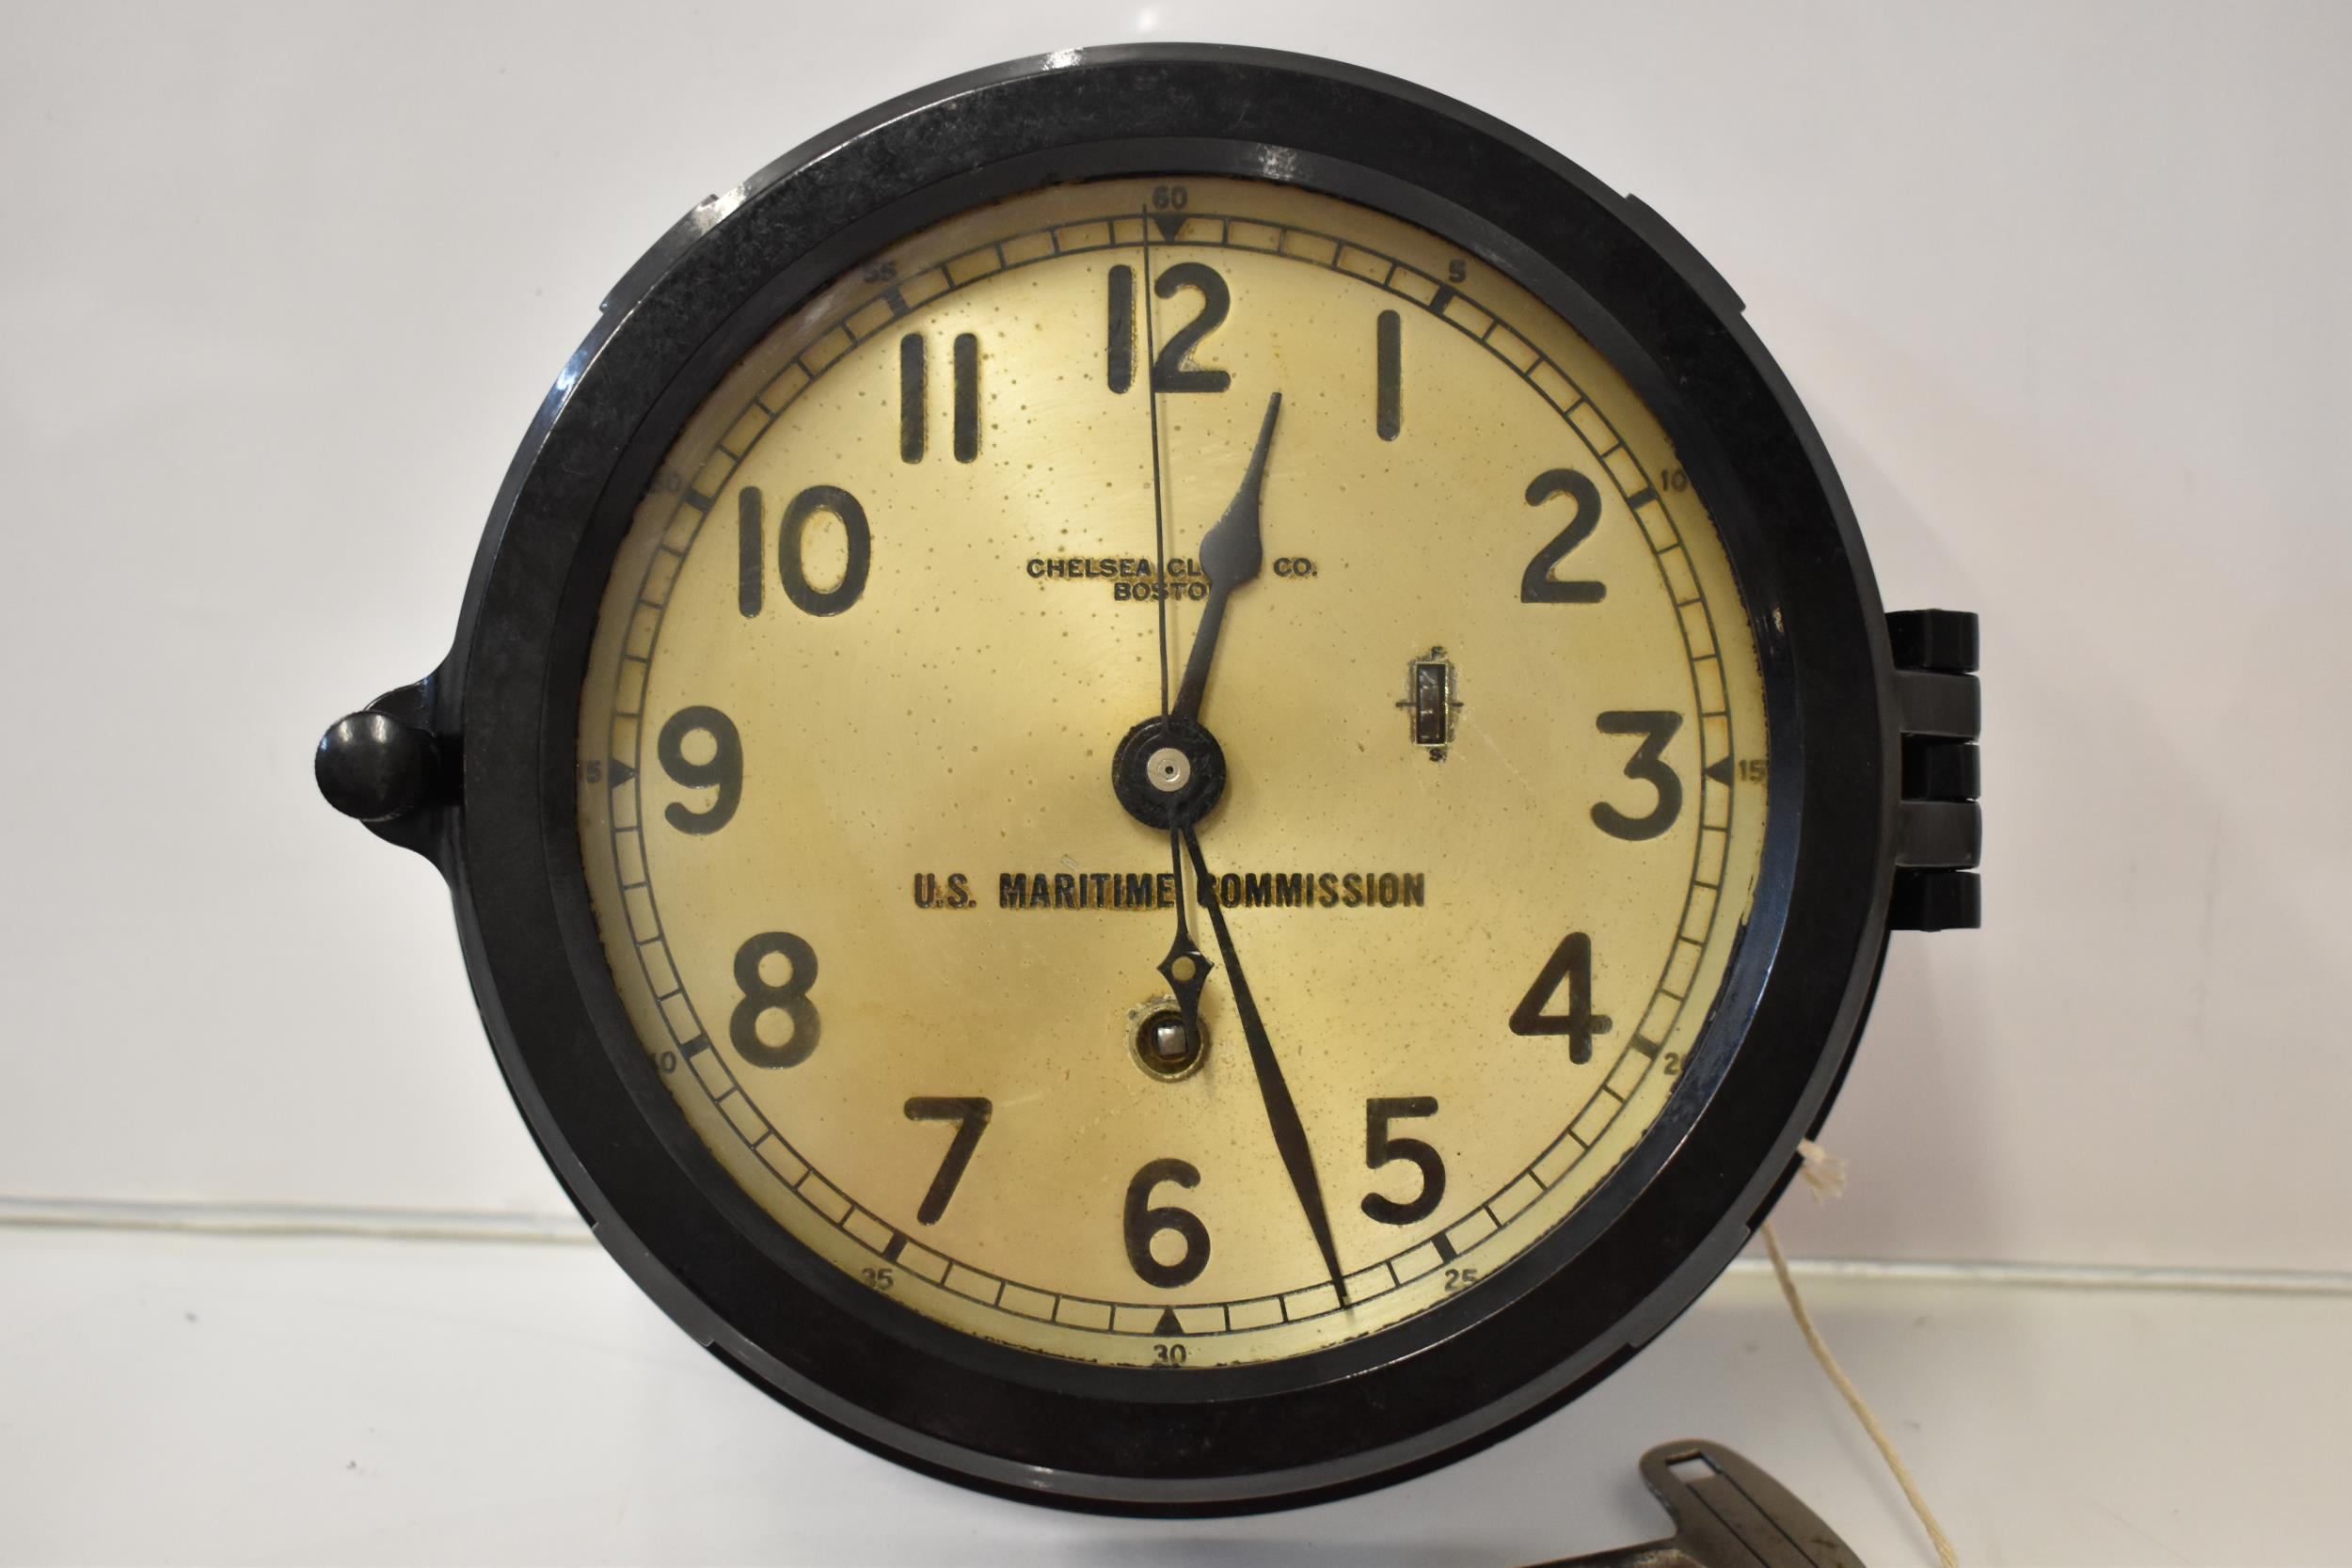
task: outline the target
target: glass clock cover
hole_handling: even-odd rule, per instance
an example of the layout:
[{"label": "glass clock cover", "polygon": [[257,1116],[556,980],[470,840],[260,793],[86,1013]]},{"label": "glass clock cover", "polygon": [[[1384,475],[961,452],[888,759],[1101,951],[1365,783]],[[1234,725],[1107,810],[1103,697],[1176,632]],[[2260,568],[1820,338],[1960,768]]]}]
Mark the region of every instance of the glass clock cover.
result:
[{"label": "glass clock cover", "polygon": [[1607,1375],[1735,1257],[1828,1108],[1893,929],[1977,921],[1975,621],[1941,610],[1886,617],[1821,442],[1720,279],[1661,220],[1517,133],[1406,84],[1297,56],[1190,46],[1073,52],[966,76],[870,112],[691,212],[623,281],[540,413],[496,508],[447,662],[328,731],[317,765],[327,798],[447,874],[485,1025],[534,1136],[605,1245],[695,1338],[784,1402],[898,1460],[969,1484],[1074,1505],[1187,1513],[1296,1502],[1396,1479],[1488,1443]]}]

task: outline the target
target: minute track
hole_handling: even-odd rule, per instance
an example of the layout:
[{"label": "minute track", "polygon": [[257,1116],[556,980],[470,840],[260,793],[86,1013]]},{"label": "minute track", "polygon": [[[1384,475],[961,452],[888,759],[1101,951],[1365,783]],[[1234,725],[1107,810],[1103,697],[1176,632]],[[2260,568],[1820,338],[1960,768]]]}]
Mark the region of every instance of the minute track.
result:
[{"label": "minute track", "polygon": [[[1470,1252],[1508,1228],[1511,1221],[1524,1209],[1531,1196],[1538,1196],[1558,1177],[1563,1164],[1562,1151],[1580,1151],[1590,1142],[1604,1136],[1610,1118],[1564,1107],[1561,1116],[1566,1126],[1554,1140],[1553,1145],[1493,1195],[1492,1198],[1465,1210],[1449,1203],[1447,1214],[1439,1217],[1445,1228],[1432,1232],[1458,1255]],[[1373,1300],[1402,1286],[1396,1281],[1427,1278],[1431,1267],[1439,1265],[1438,1249],[1426,1240],[1394,1255],[1395,1264],[1384,1261],[1359,1272],[1346,1288],[1352,1300]],[[863,1208],[820,1177],[814,1188],[818,1208],[832,1225],[863,1241],[862,1231],[870,1226],[883,1243],[906,1224],[905,1219],[861,1221]],[[1452,313],[1440,317],[1454,331],[1477,340],[1490,356],[1510,361],[1509,346],[1521,341],[1503,325],[1488,318],[1481,331],[1470,330],[1477,323],[1469,312],[1484,308],[1459,293],[1445,303]],[[796,357],[772,383],[758,404],[764,414],[771,405],[789,410],[793,400],[822,381],[824,373],[846,356],[846,351],[811,350],[813,356],[824,360],[814,376],[800,379],[808,356]],[[941,1261],[947,1265],[944,1277],[971,1280],[971,1290],[981,1290],[993,1299],[1007,1302],[1023,1299],[1014,1293],[1030,1288],[1012,1284],[984,1291],[979,1272],[942,1256]],[[1330,1307],[1317,1307],[1311,1300],[1275,1302],[1269,1299],[1267,1304],[1283,1323],[1311,1322]],[[944,304],[968,282],[929,293],[922,304],[911,306],[900,331],[920,329],[922,309]],[[676,515],[682,530],[666,542],[664,555],[692,548],[697,515],[693,508],[683,508]],[[749,452],[757,446],[758,433],[737,431],[720,447],[731,468],[736,450]],[[1177,1309],[1197,1319],[1204,1312],[1226,1317],[1229,1323],[1239,1321],[1230,1314],[1249,1303],[1188,1306],[1179,1301]],[[1315,257],[1282,248],[1288,242],[1278,238],[1260,253],[1273,255],[1291,264],[1313,264]],[[1597,412],[1578,399],[1568,404],[1571,415],[1582,407],[1582,416],[1566,420],[1581,440],[1587,426],[1598,418]],[[1066,231],[1082,233],[1092,226],[1084,222],[1057,225],[1047,231],[1055,236],[1051,254],[1083,254],[1065,248],[1061,236]],[[1524,368],[1513,363],[1515,374],[1541,390],[1547,373],[1546,362],[1533,360]],[[1151,1325],[1127,1323],[1124,1309],[1107,1302],[1100,1304],[1115,1322],[1114,1332],[1148,1333]],[[1228,238],[1248,233],[1248,221],[1211,215],[1209,223]],[[730,482],[727,470],[713,467],[698,473],[697,491],[709,484],[723,490]],[[648,637],[649,644],[659,634],[659,615],[667,611],[664,589],[658,585],[643,596],[649,606],[659,606],[656,622]],[[1324,263],[1329,271],[1350,271],[1344,263],[1361,247],[1350,246],[1343,249],[1334,245],[1331,260]],[[1595,1091],[1594,1105],[1608,1107],[1612,1116],[1622,1105],[1617,1084],[1605,1092]],[[1201,214],[1195,214],[1180,232],[1179,244],[1190,245],[1200,232]],[[1391,261],[1383,270],[1383,277],[1400,287],[1409,287],[1409,278]],[[1677,547],[1668,535],[1668,542],[1652,551],[1661,562],[1668,560]],[[1693,625],[1704,626],[1705,609],[1701,604],[1696,623],[1687,621],[1682,632],[1687,641]],[[1089,1309],[1077,1298],[1059,1298],[1072,1302],[1072,1309],[1083,1317]],[[923,273],[909,274],[916,293],[924,292]],[[790,1150],[780,1136],[772,1143],[763,1143],[763,1148]],[[1008,240],[1000,254],[1018,257],[1020,248]],[[837,1216],[826,1212],[849,1202],[850,1210]],[[1646,1069],[1650,1057],[1638,1052],[1633,1059]],[[1036,261],[1016,261],[1014,265],[1028,266],[1047,259],[1042,251]],[[1243,1330],[1204,1328],[1204,1333],[1237,1333]],[[1609,450],[1622,461],[1625,455],[1614,442]],[[1656,524],[1666,528],[1661,506]],[[1295,231],[1311,238],[1316,231],[1303,229]],[[988,253],[992,261],[1000,252],[992,245]],[[1719,838],[1724,829],[1718,826],[1709,832]],[[1672,962],[1671,955],[1661,967],[1661,974]],[[1057,1317],[1067,1316],[1061,1307],[1053,1307]],[[1141,236],[1137,233],[1134,249],[1140,250]],[[1157,1324],[1157,1306],[1153,1306],[1152,1324]],[[1343,1185],[1350,1205],[1355,1196]],[[646,954],[656,950],[649,944],[640,951]],[[1666,565],[1659,566],[1661,578],[1666,575]],[[1655,1043],[1645,1039],[1637,1042],[1645,1046]],[[950,1282],[946,1288],[953,1291],[959,1287]],[[739,1106],[745,1102],[739,1098],[732,1102]],[[777,388],[789,386],[788,394]],[[1158,250],[1155,234],[1152,248]],[[1672,1028],[1670,1020],[1662,1027]]]}]

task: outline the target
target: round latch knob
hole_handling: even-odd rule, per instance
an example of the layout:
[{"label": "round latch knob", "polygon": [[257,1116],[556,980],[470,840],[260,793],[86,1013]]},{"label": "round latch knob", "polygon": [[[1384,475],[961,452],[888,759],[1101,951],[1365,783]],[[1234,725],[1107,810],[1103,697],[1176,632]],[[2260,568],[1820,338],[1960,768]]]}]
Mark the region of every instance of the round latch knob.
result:
[{"label": "round latch knob", "polygon": [[340,812],[366,823],[381,823],[406,816],[426,803],[432,794],[437,769],[437,748],[430,733],[380,712],[365,711],[348,715],[327,729],[318,744],[313,770],[323,797]]}]

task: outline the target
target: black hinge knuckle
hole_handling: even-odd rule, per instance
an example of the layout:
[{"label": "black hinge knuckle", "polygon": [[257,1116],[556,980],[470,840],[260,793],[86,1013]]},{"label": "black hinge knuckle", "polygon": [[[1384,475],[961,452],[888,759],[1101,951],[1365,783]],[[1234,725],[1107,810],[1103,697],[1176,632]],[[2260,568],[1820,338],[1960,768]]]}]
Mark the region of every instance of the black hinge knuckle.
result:
[{"label": "black hinge knuckle", "polygon": [[1899,669],[1896,673],[1896,694],[1904,736],[1936,736],[1975,740],[1981,731],[1980,688],[1975,675]]},{"label": "black hinge knuckle", "polygon": [[1896,864],[1902,869],[1972,869],[1979,863],[1981,840],[1981,816],[1976,801],[1908,800],[1901,801]]},{"label": "black hinge knuckle", "polygon": [[1981,923],[1980,878],[1975,873],[1961,871],[1898,871],[1889,913],[1889,928],[1923,931],[1978,928]]},{"label": "black hinge knuckle", "polygon": [[1969,612],[1932,610],[1889,612],[1886,617],[1895,663],[1899,668],[1971,674],[1979,669],[1979,617]]},{"label": "black hinge knuckle", "polygon": [[1914,800],[1974,800],[1980,795],[1980,771],[1978,747],[1970,742],[1939,736],[1907,734],[1901,739],[1901,798]]},{"label": "black hinge knuckle", "polygon": [[1975,928],[1981,920],[1981,879],[1973,872],[1981,857],[1980,763],[1981,695],[1977,673],[1979,641],[1978,617],[1966,612],[1932,610],[1889,613],[1886,619],[1895,665],[1895,694],[1900,727],[1900,795],[1890,928],[1923,930]]}]

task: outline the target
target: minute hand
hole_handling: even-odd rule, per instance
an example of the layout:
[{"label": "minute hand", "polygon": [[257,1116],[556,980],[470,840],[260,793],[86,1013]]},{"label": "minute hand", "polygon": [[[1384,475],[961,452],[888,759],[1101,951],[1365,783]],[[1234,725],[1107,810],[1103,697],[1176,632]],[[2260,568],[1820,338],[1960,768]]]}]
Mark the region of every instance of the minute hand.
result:
[{"label": "minute hand", "polygon": [[1198,720],[1228,599],[1235,590],[1254,579],[1262,570],[1261,498],[1269,448],[1281,404],[1279,392],[1272,395],[1247,469],[1237,492],[1222,516],[1202,539],[1199,560],[1209,579],[1209,590],[1170,717]]},{"label": "minute hand", "polygon": [[[1222,956],[1263,1104],[1278,1150],[1341,1304],[1347,1304],[1346,1291],[1322,1192],[1301,1119],[1278,1062],[1253,996],[1245,978],[1220,903],[1204,894],[1203,899],[1216,942]],[[1195,832],[1189,826],[1179,831],[1195,872],[1196,886],[1204,890],[1215,886]]]}]

